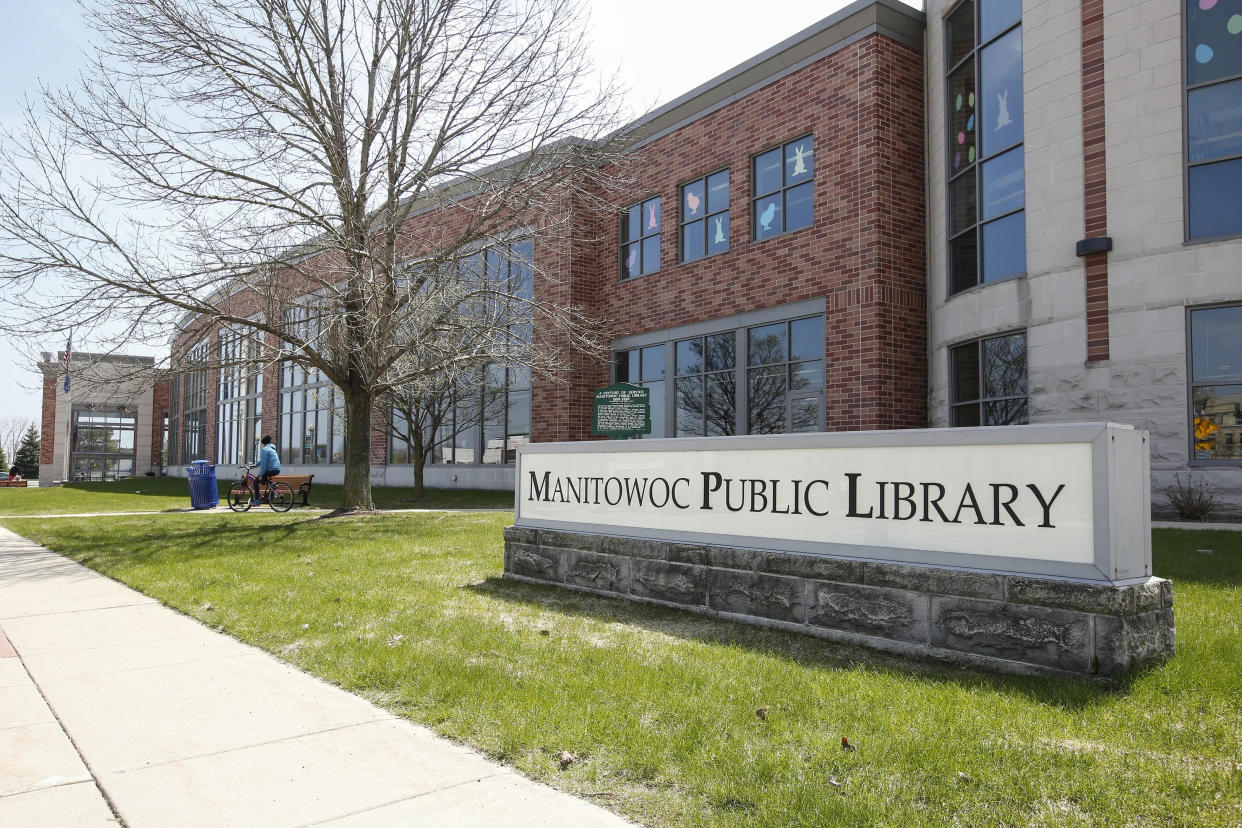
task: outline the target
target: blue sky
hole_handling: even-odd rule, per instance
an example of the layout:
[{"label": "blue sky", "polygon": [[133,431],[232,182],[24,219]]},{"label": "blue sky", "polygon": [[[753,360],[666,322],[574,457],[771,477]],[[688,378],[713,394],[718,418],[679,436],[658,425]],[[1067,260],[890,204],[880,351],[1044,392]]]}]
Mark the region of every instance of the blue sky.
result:
[{"label": "blue sky", "polygon": [[[620,81],[630,90],[627,104],[636,113],[674,98],[847,5],[846,0],[781,0],[777,3],[729,2],[702,3],[656,0],[584,0],[590,11],[597,67],[604,72],[618,71]],[[72,81],[82,64],[82,53],[89,48],[91,33],[84,26],[74,0],[0,0],[0,121],[9,122],[18,116],[24,96],[37,94],[40,82],[58,87]],[[54,351],[65,345],[58,339],[17,346],[0,341],[0,417],[21,416],[39,420],[41,379],[31,358],[41,350]]]}]

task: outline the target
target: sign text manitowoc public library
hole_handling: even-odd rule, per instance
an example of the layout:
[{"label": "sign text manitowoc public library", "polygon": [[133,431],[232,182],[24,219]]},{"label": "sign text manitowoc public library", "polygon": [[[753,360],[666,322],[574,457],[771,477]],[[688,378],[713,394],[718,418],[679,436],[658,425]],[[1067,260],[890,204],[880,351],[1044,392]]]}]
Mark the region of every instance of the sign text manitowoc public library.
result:
[{"label": "sign text manitowoc public library", "polygon": [[731,449],[729,441],[716,441],[716,450],[677,450],[677,441],[661,441],[663,450],[600,450],[556,452],[555,447],[523,452],[518,472],[518,524],[620,534],[654,532],[727,544],[732,539],[767,539],[973,554],[1085,564],[1092,563],[1095,549],[1092,447],[1089,443],[1046,443],[1003,445],[933,445],[890,447],[828,447]]}]

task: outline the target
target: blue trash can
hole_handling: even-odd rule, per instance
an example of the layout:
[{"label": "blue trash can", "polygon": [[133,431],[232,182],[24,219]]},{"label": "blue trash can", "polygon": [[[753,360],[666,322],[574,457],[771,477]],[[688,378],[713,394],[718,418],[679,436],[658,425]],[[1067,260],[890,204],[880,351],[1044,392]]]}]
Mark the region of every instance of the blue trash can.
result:
[{"label": "blue trash can", "polygon": [[215,465],[205,460],[193,461],[191,465],[186,467],[190,488],[191,506],[195,509],[206,509],[215,508],[218,504],[218,492]]}]

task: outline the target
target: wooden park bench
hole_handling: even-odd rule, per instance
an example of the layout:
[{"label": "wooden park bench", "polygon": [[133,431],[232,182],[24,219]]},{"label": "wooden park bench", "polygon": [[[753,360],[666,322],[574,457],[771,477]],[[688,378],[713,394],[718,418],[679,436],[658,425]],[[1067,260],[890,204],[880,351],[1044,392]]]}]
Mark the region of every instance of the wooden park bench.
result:
[{"label": "wooden park bench", "polygon": [[291,475],[282,474],[275,475],[270,479],[276,482],[282,482],[286,484],[296,493],[300,493],[302,497],[301,506],[309,506],[308,498],[314,475]]},{"label": "wooden park bench", "polygon": [[28,481],[24,479],[11,481],[6,479],[0,479],[0,487],[19,487],[23,488],[28,487]]}]

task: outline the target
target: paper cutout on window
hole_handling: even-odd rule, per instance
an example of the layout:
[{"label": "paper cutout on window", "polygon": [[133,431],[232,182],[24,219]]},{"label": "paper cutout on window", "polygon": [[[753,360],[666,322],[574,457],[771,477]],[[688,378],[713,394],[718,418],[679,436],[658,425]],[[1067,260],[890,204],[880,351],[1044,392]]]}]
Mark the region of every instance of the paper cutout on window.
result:
[{"label": "paper cutout on window", "polygon": [[972,114],[968,119],[966,128],[968,132],[973,131],[974,121],[974,115]]},{"label": "paper cutout on window", "polygon": [[1236,35],[1242,33],[1242,14],[1235,14],[1229,18],[1226,28],[1229,34]]},{"label": "paper cutout on window", "polygon": [[769,202],[767,207],[759,217],[760,224],[763,231],[767,231],[771,229],[771,225],[775,215],[776,207],[775,202]]},{"label": "paper cutout on window", "polygon": [[638,247],[633,247],[626,261],[627,270],[632,273],[634,271],[638,257]]},{"label": "paper cutout on window", "polygon": [[658,222],[655,205],[650,205],[648,209],[649,210],[648,217],[649,215],[647,229],[654,229],[658,226]]},{"label": "paper cutout on window", "polygon": [[692,192],[688,191],[686,193],[686,200],[690,215],[697,215],[697,209],[700,203],[701,199]]},{"label": "paper cutout on window", "polygon": [[722,227],[722,218],[718,216],[715,220],[715,234],[713,242],[715,244],[719,244],[724,243],[725,239]]},{"label": "paper cutout on window", "polygon": [[998,107],[996,131],[1000,130],[1004,127],[1013,123],[1009,113],[1007,101],[1008,89],[998,93]]},{"label": "paper cutout on window", "polygon": [[1196,46],[1195,55],[1196,61],[1201,64],[1205,64],[1211,61],[1214,56],[1214,50],[1208,44],[1200,44]]},{"label": "paper cutout on window", "polygon": [[1200,9],[1207,11],[1212,9],[1217,4],[1217,0],[1199,0],[1199,5]]},{"label": "paper cutout on window", "polygon": [[804,145],[799,144],[795,149],[795,164],[793,172],[794,176],[805,174],[807,171],[804,161]]}]

